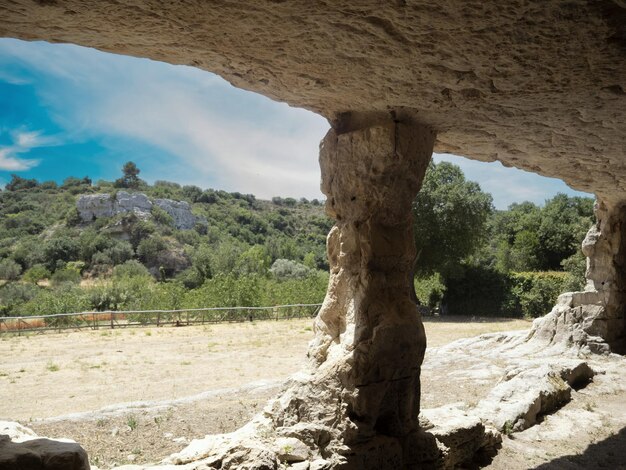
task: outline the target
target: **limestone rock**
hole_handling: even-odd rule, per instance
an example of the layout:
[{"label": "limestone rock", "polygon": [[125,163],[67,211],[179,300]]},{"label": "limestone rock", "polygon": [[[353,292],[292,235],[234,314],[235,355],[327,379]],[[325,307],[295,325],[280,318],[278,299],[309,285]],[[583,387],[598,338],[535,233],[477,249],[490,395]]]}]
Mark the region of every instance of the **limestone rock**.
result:
[{"label": "limestone rock", "polygon": [[598,201],[595,208],[597,222],[588,232],[582,245],[583,251],[587,258],[587,268],[586,272],[587,284],[584,291],[562,294],[551,312],[543,318],[535,320],[529,340],[548,346],[559,345],[573,346],[585,352],[604,353],[626,353],[626,311],[624,307],[626,300],[626,279],[625,275],[626,259],[626,206]]},{"label": "limestone rock", "polygon": [[487,425],[476,415],[452,406],[446,406],[433,409],[425,409],[421,411],[421,419],[425,419],[431,424],[427,429],[441,445],[442,457],[442,464],[444,468],[456,468],[465,464],[470,464],[479,456],[483,454],[494,454],[501,441],[501,436],[499,432]]},{"label": "limestone rock", "polygon": [[286,438],[279,438],[275,440],[274,447],[274,451],[280,460],[287,462],[299,462],[307,460],[311,454],[309,447],[300,440],[294,437],[288,437]]},{"label": "limestone rock", "polygon": [[176,201],[168,199],[155,199],[154,204],[162,209],[172,217],[174,225],[177,229],[192,229],[195,225],[198,219],[191,213],[191,206],[185,201]]},{"label": "limestone rock", "polygon": [[0,467],[4,470],[27,470],[31,469],[46,470],[89,470],[90,468],[86,452],[76,442],[68,440],[54,440],[37,437],[33,431],[16,423],[6,422],[0,422]]},{"label": "limestone rock", "polygon": [[[113,198],[110,194],[93,194],[80,196],[77,201],[77,210],[82,221],[88,223],[96,219],[104,217],[112,217],[119,214],[133,213],[141,219],[147,219],[151,217],[153,203],[144,193],[130,193],[123,191],[118,191]],[[198,221],[206,223],[205,219],[196,217],[191,211],[191,206],[185,201],[176,201],[168,199],[156,199],[153,204],[162,209],[172,217],[174,226],[178,229],[192,229]]]},{"label": "limestone rock", "polygon": [[152,207],[152,203],[146,195],[142,193],[130,193],[123,191],[117,191],[114,203],[114,211],[116,214],[133,212],[140,218],[148,218]]},{"label": "limestone rock", "polygon": [[77,209],[83,222],[91,222],[97,218],[114,216],[118,214],[127,213],[134,213],[139,217],[145,219],[149,217],[152,204],[146,195],[141,193],[130,193],[123,191],[118,191],[113,198],[108,194],[81,195],[77,201]]},{"label": "limestone rock", "polygon": [[38,437],[35,432],[28,428],[16,422],[0,421],[0,435],[5,435],[9,437],[13,442],[21,442]]},{"label": "limestone rock", "polygon": [[573,385],[589,379],[593,376],[593,372],[584,361],[578,361],[567,366],[562,363],[553,365],[532,363],[530,362],[509,370],[502,379],[490,392],[486,398],[480,401],[472,413],[489,421],[499,430],[504,432],[521,431],[535,424],[540,416],[554,411],[570,400]]},{"label": "limestone rock", "polygon": [[626,143],[624,106],[626,67],[624,52],[625,2],[617,0],[530,3],[522,0],[471,3],[464,0],[364,2],[308,2],[305,11],[300,1],[286,0],[259,5],[258,0],[240,0],[235,8],[229,3],[212,4],[204,1],[128,3],[111,0],[16,0],[0,3],[0,37],[74,43],[111,52],[194,66],[219,74],[235,86],[320,113],[335,122],[347,111],[370,111],[385,114],[391,109],[409,110],[438,133],[435,151],[449,152],[484,161],[498,161],[547,176],[560,177],[576,189],[593,192],[609,199],[625,199],[626,168],[623,164]]},{"label": "limestone rock", "polygon": [[90,222],[98,218],[105,217],[112,217],[115,213],[113,207],[113,200],[109,194],[95,194],[91,195],[83,195],[78,198],[77,203],[77,209],[83,222]]}]

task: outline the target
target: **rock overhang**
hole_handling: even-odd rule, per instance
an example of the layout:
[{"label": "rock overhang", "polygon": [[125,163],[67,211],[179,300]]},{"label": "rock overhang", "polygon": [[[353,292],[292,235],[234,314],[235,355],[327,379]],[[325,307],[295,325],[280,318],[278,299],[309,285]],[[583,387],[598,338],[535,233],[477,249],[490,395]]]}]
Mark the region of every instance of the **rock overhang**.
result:
[{"label": "rock overhang", "polygon": [[345,2],[261,1],[255,0],[206,2],[195,0],[180,2],[133,2],[61,0],[17,0],[0,4],[0,36],[73,43],[107,51],[198,67],[219,74],[236,86],[319,113],[335,124],[343,113],[406,113],[437,131],[436,151],[449,152],[484,161],[493,161],[562,179],[576,189],[592,192],[609,201],[620,202],[626,199],[626,7],[618,0],[521,1],[470,2],[461,0],[423,1],[406,0]]}]

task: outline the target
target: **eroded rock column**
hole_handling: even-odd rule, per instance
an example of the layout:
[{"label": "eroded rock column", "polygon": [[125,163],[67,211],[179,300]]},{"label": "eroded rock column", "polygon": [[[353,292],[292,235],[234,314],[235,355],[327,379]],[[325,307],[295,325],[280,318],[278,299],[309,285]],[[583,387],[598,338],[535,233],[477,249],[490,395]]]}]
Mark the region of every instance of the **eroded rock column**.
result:
[{"label": "eroded rock column", "polygon": [[597,222],[588,232],[582,245],[583,253],[587,256],[586,285],[584,291],[562,294],[553,310],[546,317],[536,320],[531,332],[533,340],[555,345],[573,346],[599,353],[612,352],[622,354],[626,352],[626,205],[622,203],[614,203],[597,201],[595,208]]},{"label": "eroded rock column", "polygon": [[412,270],[415,257],[411,205],[421,185],[433,149],[434,133],[428,128],[411,122],[396,122],[390,120],[343,133],[331,129],[320,146],[320,163],[322,171],[322,191],[327,195],[326,212],[338,221],[329,234],[327,243],[330,266],[330,283],[324,304],[315,322],[315,338],[310,347],[310,376],[282,396],[274,410],[278,426],[312,427],[328,437],[321,444],[323,457],[334,455],[335,463],[362,468],[400,468],[422,457],[417,433],[420,393],[420,369],[426,345],[424,329],[413,296]]},{"label": "eroded rock column", "polygon": [[433,434],[420,430],[418,423],[420,404],[420,370],[426,346],[424,329],[414,298],[412,273],[415,256],[411,205],[420,187],[431,156],[435,135],[429,128],[406,119],[399,122],[388,116],[372,118],[361,116],[343,120],[339,128],[330,130],[320,145],[320,163],[322,171],[322,189],[327,197],[326,211],[337,220],[327,239],[330,277],[326,298],[315,322],[315,337],[310,346],[308,366],[290,380],[284,391],[247,425],[234,433],[212,436],[196,442],[167,460],[174,464],[193,463],[198,468],[274,470],[289,463],[311,470],[349,469],[368,470],[426,469],[439,467],[442,454]]}]

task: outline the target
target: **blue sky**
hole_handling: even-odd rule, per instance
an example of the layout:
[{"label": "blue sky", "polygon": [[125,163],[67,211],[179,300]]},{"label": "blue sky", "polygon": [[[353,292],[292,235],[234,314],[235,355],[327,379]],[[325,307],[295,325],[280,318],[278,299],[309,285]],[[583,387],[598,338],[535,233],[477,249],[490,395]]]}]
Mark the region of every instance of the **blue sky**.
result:
[{"label": "blue sky", "polygon": [[[8,181],[12,172],[24,177],[61,182],[67,176],[90,176],[93,180],[118,178],[122,164],[132,159],[141,170],[141,176],[149,182],[161,179],[200,186],[254,194],[262,198],[281,196],[319,198],[318,144],[329,127],[326,120],[312,113],[235,88],[216,75],[193,68],[110,54],[78,46],[0,39],[0,186]],[[447,160],[460,165],[468,178],[479,182],[483,190],[492,193],[496,207],[505,209],[510,203],[528,200],[540,204],[558,192],[580,195],[560,181],[505,167],[498,163],[483,163],[449,155],[435,155],[435,161]]]}]

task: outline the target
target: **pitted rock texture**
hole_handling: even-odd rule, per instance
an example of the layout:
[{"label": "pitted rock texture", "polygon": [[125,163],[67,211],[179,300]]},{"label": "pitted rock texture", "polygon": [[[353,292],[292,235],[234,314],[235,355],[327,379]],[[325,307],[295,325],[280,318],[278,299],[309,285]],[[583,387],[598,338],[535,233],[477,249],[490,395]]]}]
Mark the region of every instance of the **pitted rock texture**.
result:
[{"label": "pitted rock texture", "polygon": [[626,263],[626,206],[598,201],[595,208],[597,222],[588,232],[582,245],[583,253],[587,256],[586,285],[584,291],[567,293],[561,295],[552,311],[547,316],[535,320],[529,340],[549,345],[568,345],[591,352],[626,354]]},{"label": "pitted rock texture", "polygon": [[149,218],[152,207],[152,203],[145,194],[139,193],[128,193],[124,191],[118,191],[113,198],[110,194],[101,194],[83,195],[78,198],[77,203],[77,208],[80,216],[83,222],[90,222],[98,218],[105,217],[111,217],[118,214],[125,213],[135,213],[139,218]]},{"label": "pitted rock texture", "polygon": [[192,229],[198,220],[196,216],[191,213],[191,205],[185,201],[176,201],[168,199],[155,199],[154,204],[162,209],[172,217],[174,226],[179,229]]},{"label": "pitted rock texture", "polygon": [[118,214],[133,213],[142,219],[150,219],[153,205],[162,209],[172,217],[173,225],[178,229],[192,229],[201,219],[195,216],[191,211],[191,207],[186,201],[176,201],[168,199],[156,199],[153,203],[144,193],[130,193],[123,191],[118,191],[113,198],[110,194],[96,194],[80,196],[77,201],[77,209],[83,222],[87,223],[102,217],[111,217]]},{"label": "pitted rock texture", "polygon": [[217,73],[236,86],[318,112],[334,122],[345,111],[386,113],[390,109],[406,109],[437,131],[436,152],[450,152],[485,161],[495,160],[547,176],[559,177],[577,189],[594,192],[608,200],[623,200],[626,187],[626,168],[623,164],[626,145],[626,54],[626,10],[622,0],[527,1],[503,0],[488,2],[405,0],[382,2],[320,2],[243,0],[238,2],[189,0],[185,2],[119,2],[111,0],[13,0],[0,3],[0,36],[74,43],[107,51],[194,66]]}]

